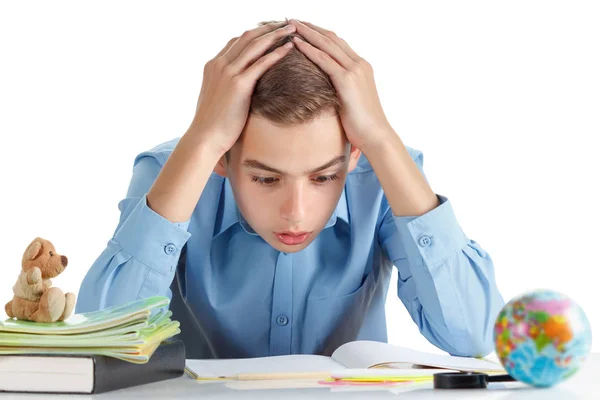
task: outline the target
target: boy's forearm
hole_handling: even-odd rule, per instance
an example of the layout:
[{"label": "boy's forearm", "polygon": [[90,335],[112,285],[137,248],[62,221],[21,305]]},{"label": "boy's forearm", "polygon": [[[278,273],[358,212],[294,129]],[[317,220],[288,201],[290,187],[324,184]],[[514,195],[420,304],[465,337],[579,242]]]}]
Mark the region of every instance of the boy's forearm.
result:
[{"label": "boy's forearm", "polygon": [[189,129],[182,137],[164,165],[147,195],[148,206],[154,211],[172,222],[183,222],[190,218],[213,170],[221,155],[217,154],[202,142],[201,138],[206,136]]},{"label": "boy's forearm", "polygon": [[399,216],[420,216],[435,208],[439,205],[439,201],[432,189],[406,149],[399,136],[393,130],[379,136],[388,138],[385,142],[374,144],[368,148],[361,149],[371,164],[380,182],[394,215]]}]

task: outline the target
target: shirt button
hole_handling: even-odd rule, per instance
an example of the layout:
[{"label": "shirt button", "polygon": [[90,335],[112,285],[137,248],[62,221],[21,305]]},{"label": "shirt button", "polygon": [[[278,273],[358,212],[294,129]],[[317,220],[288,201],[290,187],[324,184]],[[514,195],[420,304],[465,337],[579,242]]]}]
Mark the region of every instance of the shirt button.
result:
[{"label": "shirt button", "polygon": [[278,325],[283,326],[287,325],[288,323],[288,319],[285,315],[281,315],[277,317],[276,322]]},{"label": "shirt button", "polygon": [[426,247],[430,245],[432,240],[431,241],[431,237],[427,235],[424,235],[419,238],[418,242],[421,247]]},{"label": "shirt button", "polygon": [[169,255],[174,254],[176,250],[176,246],[174,244],[170,243],[164,247],[164,252]]}]

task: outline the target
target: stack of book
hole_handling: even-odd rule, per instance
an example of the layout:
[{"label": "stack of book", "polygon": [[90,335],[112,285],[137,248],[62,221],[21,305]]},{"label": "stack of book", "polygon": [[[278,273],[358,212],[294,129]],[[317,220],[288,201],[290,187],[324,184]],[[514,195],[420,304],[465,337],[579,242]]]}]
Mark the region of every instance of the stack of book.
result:
[{"label": "stack of book", "polygon": [[74,314],[63,322],[43,323],[10,319],[0,322],[0,391],[66,392],[83,393],[97,393],[183,375],[185,364],[185,352],[183,343],[172,338],[180,332],[179,322],[171,320],[172,312],[168,310],[169,298],[156,296],[88,313]]}]

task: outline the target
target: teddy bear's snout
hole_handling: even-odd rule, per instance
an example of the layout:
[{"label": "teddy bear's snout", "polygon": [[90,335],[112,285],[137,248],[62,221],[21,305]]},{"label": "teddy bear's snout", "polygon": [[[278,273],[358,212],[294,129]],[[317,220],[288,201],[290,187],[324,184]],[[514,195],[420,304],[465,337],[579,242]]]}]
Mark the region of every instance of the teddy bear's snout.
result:
[{"label": "teddy bear's snout", "polygon": [[63,267],[66,267],[68,263],[68,260],[66,256],[62,255],[61,256],[61,263]]}]

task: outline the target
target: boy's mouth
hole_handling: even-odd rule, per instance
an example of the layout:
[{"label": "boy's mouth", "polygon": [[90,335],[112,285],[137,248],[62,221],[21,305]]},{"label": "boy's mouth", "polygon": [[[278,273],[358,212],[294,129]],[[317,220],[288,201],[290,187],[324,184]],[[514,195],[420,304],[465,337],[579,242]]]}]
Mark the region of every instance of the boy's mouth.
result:
[{"label": "boy's mouth", "polygon": [[312,232],[292,232],[286,231],[284,232],[275,232],[275,235],[279,241],[287,245],[297,245],[301,244],[307,240],[310,236]]}]

